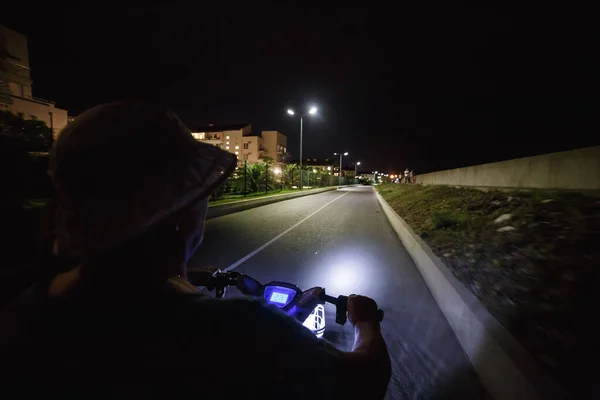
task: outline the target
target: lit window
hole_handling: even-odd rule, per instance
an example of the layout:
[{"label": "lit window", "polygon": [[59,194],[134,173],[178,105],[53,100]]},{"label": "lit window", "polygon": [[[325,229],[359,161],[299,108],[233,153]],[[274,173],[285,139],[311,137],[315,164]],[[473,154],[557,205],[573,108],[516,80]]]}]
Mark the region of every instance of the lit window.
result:
[{"label": "lit window", "polygon": [[226,148],[228,151],[230,147],[228,146],[226,146]]},{"label": "lit window", "polygon": [[228,140],[226,143],[228,146],[230,144]]},{"label": "lit window", "polygon": [[235,147],[236,150],[240,148],[239,147],[237,144]]},{"label": "lit window", "polygon": [[237,151],[235,151],[235,154],[238,155],[240,153]]},{"label": "lit window", "polygon": [[197,140],[204,140],[205,138],[205,133],[192,133],[192,136]]},{"label": "lit window", "polygon": [[230,138],[230,136],[226,136],[226,139],[229,140]]}]

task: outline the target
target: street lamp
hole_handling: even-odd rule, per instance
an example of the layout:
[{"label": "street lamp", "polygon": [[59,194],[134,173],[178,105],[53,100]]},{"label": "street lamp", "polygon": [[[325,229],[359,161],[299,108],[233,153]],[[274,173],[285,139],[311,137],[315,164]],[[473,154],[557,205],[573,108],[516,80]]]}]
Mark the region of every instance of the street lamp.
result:
[{"label": "street lamp", "polygon": [[[302,165],[302,160],[303,156],[302,152],[303,148],[303,118],[308,115],[315,115],[317,112],[317,108],[313,106],[313,107],[310,108],[308,112],[300,116],[300,177],[299,190],[303,189],[302,188],[302,170],[303,172]],[[295,113],[292,109],[288,109],[287,112],[290,115],[294,117]]]},{"label": "street lamp", "polygon": [[273,170],[275,171],[273,171],[276,176],[280,177],[280,191],[283,190],[283,176],[280,176],[282,172],[282,170],[278,167]]},{"label": "street lamp", "polygon": [[360,160],[359,162],[356,162],[355,165],[355,179],[357,175],[357,166],[361,164]]},{"label": "street lamp", "polygon": [[343,156],[347,156],[349,153],[347,152],[343,152],[345,153],[335,153],[333,154],[340,157],[339,180],[339,185],[341,185],[342,166],[342,160]]}]

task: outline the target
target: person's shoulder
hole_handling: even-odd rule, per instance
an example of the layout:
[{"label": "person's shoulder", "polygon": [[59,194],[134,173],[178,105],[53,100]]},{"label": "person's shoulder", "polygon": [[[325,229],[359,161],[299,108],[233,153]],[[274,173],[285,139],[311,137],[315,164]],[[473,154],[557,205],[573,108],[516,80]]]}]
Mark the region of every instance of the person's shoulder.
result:
[{"label": "person's shoulder", "polygon": [[262,301],[256,299],[242,298],[220,299],[207,296],[201,293],[187,294],[178,294],[171,296],[164,306],[178,316],[187,319],[192,319],[201,316],[204,320],[209,319],[225,321],[229,320],[244,321],[250,319],[261,318],[271,312],[264,307]]}]

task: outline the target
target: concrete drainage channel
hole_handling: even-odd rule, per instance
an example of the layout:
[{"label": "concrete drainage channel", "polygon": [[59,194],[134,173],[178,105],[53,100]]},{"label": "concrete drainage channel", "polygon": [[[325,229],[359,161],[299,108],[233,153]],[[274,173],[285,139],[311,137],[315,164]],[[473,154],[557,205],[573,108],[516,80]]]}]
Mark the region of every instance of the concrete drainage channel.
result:
[{"label": "concrete drainage channel", "polygon": [[390,223],[414,261],[428,287],[455,334],[465,353],[488,393],[495,399],[561,399],[569,397],[562,388],[552,381],[540,368],[532,357],[512,336],[485,308],[473,294],[460,282],[427,245],[376,191],[376,196]]},{"label": "concrete drainage channel", "polygon": [[322,193],[328,191],[337,190],[339,187],[328,187],[328,188],[308,190],[295,193],[284,194],[278,195],[274,195],[252,199],[246,199],[228,203],[212,206],[209,204],[207,215],[207,219],[214,218],[266,205],[286,200]]}]

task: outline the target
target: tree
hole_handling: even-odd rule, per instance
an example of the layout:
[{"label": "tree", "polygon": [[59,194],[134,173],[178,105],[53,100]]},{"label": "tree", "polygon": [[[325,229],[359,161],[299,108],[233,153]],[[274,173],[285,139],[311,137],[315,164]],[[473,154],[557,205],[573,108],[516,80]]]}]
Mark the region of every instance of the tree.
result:
[{"label": "tree", "polygon": [[299,181],[299,172],[298,174],[299,169],[297,164],[286,164],[282,170],[281,178],[283,181],[283,186],[291,188],[294,184],[298,185]]},{"label": "tree", "polygon": [[0,205],[19,208],[23,202],[30,198],[40,198],[50,196],[52,187],[49,177],[46,172],[48,168],[48,156],[31,156],[29,152],[47,152],[52,144],[52,132],[43,121],[32,119],[28,120],[21,114],[14,114],[8,111],[0,110],[0,185],[4,193],[0,201]]},{"label": "tree", "polygon": [[36,152],[42,152],[49,151],[52,145],[53,139],[52,130],[47,126],[45,122],[35,118],[29,119],[25,119],[22,113],[14,114],[9,111],[0,110],[0,134],[3,138],[17,143],[27,151]]},{"label": "tree", "polygon": [[313,166],[306,166],[303,177],[303,182],[304,186],[310,186],[314,187],[319,186],[326,186],[328,185],[324,176],[323,172],[320,168],[316,168]]},{"label": "tree", "polygon": [[244,193],[244,184],[245,186],[246,193],[253,193],[259,191],[261,186],[264,185],[265,164],[259,163],[249,164],[251,163],[246,163],[245,165],[238,169],[238,178],[234,181],[235,192],[240,193]]}]

